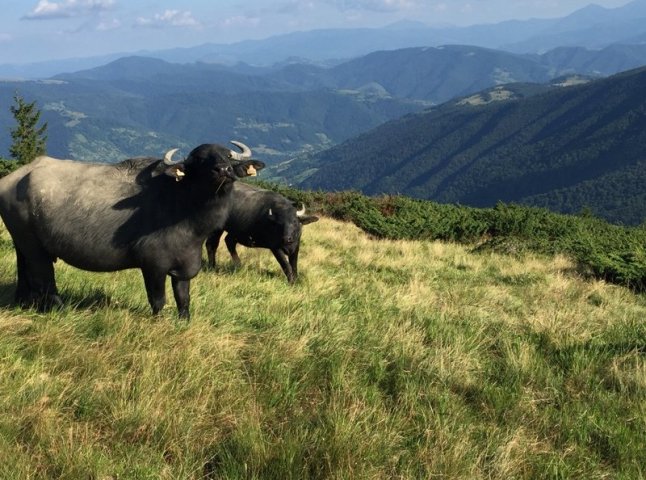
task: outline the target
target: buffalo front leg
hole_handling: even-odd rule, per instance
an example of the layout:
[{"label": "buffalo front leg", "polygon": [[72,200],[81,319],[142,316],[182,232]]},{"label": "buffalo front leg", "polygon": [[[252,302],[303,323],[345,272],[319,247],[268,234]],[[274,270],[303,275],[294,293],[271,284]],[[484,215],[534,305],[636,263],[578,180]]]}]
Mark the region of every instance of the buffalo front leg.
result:
[{"label": "buffalo front leg", "polygon": [[283,271],[287,278],[288,284],[293,284],[295,279],[293,271],[291,266],[285,254],[281,250],[277,249],[272,249],[272,252],[280,265]]},{"label": "buffalo front leg", "polygon": [[152,313],[156,315],[160,312],[166,303],[165,290],[165,285],[166,275],[162,273],[145,270],[142,270],[148,300],[152,309]]},{"label": "buffalo front leg", "polygon": [[298,269],[297,265],[298,261],[299,249],[298,246],[293,252],[288,255],[289,263],[291,267],[294,282],[295,281],[296,281],[298,277]]},{"label": "buffalo front leg", "polygon": [[176,303],[179,317],[188,320],[190,319],[190,280],[181,280],[171,276],[171,279],[174,296]]}]

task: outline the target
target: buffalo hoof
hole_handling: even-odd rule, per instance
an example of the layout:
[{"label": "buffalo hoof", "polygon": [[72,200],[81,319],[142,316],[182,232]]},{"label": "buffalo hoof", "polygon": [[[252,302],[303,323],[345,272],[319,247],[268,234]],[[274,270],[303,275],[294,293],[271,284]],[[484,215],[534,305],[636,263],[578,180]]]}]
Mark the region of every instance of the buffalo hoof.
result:
[{"label": "buffalo hoof", "polygon": [[39,301],[36,305],[37,310],[40,312],[48,312],[54,309],[62,307],[63,303],[59,295],[55,294],[48,294],[41,297]]},{"label": "buffalo hoof", "polygon": [[55,294],[41,294],[31,293],[29,294],[16,296],[16,303],[23,308],[34,308],[40,312],[47,312],[53,309],[61,307],[63,303],[59,295]]}]

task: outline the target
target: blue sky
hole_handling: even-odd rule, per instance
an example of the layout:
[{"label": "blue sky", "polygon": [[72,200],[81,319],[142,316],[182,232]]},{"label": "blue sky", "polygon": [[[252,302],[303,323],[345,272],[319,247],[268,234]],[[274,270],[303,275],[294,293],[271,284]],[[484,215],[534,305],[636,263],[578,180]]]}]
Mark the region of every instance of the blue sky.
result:
[{"label": "blue sky", "polygon": [[3,0],[0,21],[0,63],[26,63],[54,59],[90,56],[119,52],[131,52],[197,45],[208,42],[232,43],[240,40],[262,38],[292,31],[327,28],[377,27],[405,19],[414,19],[431,25],[442,24],[467,25],[481,23],[492,23],[510,19],[544,18],[564,16],[590,3],[610,8],[626,4],[629,0],[300,0],[16,0]]}]

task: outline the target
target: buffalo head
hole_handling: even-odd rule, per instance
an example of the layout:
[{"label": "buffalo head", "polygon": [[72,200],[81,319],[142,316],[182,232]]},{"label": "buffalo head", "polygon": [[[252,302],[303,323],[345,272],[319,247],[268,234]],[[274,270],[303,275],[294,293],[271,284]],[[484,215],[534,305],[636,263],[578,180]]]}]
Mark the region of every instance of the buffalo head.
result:
[{"label": "buffalo head", "polygon": [[241,142],[232,141],[232,143],[242,151],[237,152],[217,144],[203,144],[193,149],[185,159],[176,161],[172,159],[177,149],[169,150],[164,157],[165,173],[173,177],[178,181],[189,178],[201,181],[206,179],[218,188],[233,181],[238,177],[255,176],[257,170],[264,168],[264,162],[251,159],[251,150]]},{"label": "buffalo head", "polygon": [[274,238],[280,239],[280,248],[285,254],[289,254],[295,251],[299,246],[302,229],[301,226],[317,221],[319,217],[313,216],[305,215],[305,206],[296,211],[296,204],[288,205],[279,208],[270,208],[267,212],[267,218],[269,222],[269,229],[274,231]]}]

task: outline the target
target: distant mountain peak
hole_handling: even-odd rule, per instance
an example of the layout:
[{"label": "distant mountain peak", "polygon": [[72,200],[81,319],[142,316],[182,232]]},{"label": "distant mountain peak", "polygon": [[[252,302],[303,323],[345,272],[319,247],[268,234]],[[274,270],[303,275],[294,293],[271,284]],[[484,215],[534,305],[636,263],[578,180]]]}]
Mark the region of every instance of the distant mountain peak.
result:
[{"label": "distant mountain peak", "polygon": [[386,25],[383,29],[394,30],[402,30],[421,29],[425,29],[430,27],[423,22],[411,20],[405,19]]}]

